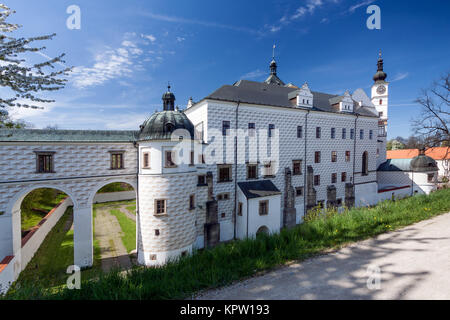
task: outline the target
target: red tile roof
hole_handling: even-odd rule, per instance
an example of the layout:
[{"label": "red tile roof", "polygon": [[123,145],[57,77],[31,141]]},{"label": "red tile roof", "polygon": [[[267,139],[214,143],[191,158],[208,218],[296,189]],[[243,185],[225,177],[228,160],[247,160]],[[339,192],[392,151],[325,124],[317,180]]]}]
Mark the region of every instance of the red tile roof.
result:
[{"label": "red tile roof", "polygon": [[[387,159],[408,159],[413,158],[419,155],[419,149],[403,149],[401,150],[387,150]],[[436,160],[450,159],[450,147],[433,147],[435,148],[430,148],[425,151],[425,155],[426,155]]]}]

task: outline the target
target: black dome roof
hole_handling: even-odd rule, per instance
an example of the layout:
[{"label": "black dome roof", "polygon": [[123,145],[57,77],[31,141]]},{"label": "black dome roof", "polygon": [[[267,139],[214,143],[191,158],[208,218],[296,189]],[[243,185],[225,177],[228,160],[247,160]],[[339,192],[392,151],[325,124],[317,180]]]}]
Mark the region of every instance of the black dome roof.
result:
[{"label": "black dome roof", "polygon": [[191,139],[194,139],[194,126],[192,123],[184,113],[184,112],[176,110],[164,110],[166,111],[156,112],[142,124],[138,137],[138,140],[170,140],[173,132],[178,129],[185,129],[189,134]]},{"label": "black dome roof", "polygon": [[377,62],[377,71],[373,78],[374,81],[377,82],[384,82],[387,77],[387,74],[384,72],[383,67],[384,62],[381,56],[381,52],[380,50],[379,57],[379,58]]},{"label": "black dome roof", "polygon": [[438,167],[436,161],[432,158],[423,154],[420,154],[411,160],[410,165],[412,171],[417,172],[438,171]]}]

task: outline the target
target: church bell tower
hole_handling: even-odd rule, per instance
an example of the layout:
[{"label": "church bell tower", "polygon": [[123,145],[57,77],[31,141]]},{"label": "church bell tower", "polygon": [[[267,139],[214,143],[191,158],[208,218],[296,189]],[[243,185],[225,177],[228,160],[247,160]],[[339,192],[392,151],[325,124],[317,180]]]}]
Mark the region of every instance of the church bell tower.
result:
[{"label": "church bell tower", "polygon": [[383,69],[384,69],[382,56],[380,51],[378,60],[377,65],[377,71],[373,77],[374,83],[371,90],[371,100],[375,107],[378,113],[379,119],[378,123],[377,152],[377,166],[382,163],[386,160],[386,154],[388,111],[388,106],[389,84],[386,80],[387,76]]}]

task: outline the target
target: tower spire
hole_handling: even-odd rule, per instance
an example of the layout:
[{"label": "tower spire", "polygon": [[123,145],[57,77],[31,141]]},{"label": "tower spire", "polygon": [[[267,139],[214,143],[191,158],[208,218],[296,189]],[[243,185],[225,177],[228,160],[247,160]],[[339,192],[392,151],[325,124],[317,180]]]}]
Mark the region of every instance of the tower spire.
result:
[{"label": "tower spire", "polygon": [[163,103],[163,110],[166,111],[173,111],[174,109],[175,96],[174,95],[170,90],[171,86],[170,87],[170,82],[168,82],[167,90],[168,91],[164,93],[162,97]]},{"label": "tower spire", "polygon": [[386,77],[387,79],[387,74],[386,74],[383,69],[384,61],[383,63],[382,52],[380,48],[377,64],[377,71],[373,78],[374,81],[376,82],[381,81],[385,81]]},{"label": "tower spire", "polygon": [[277,65],[275,59],[275,51],[274,51],[276,46],[277,45],[273,44],[273,51],[272,60],[270,64],[270,74],[272,75],[276,75],[277,73]]}]

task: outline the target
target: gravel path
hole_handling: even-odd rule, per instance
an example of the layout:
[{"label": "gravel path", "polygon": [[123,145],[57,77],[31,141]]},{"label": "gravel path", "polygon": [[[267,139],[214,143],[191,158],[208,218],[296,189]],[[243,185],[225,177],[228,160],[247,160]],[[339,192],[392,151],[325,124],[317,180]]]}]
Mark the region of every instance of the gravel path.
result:
[{"label": "gravel path", "polygon": [[224,288],[203,293],[196,299],[231,299],[235,300],[258,299],[450,299],[450,212],[429,220],[423,221],[402,229],[384,234],[374,238],[354,244],[335,252],[290,265]]},{"label": "gravel path", "polygon": [[115,216],[109,213],[109,207],[98,207],[95,220],[95,237],[99,242],[101,253],[101,266],[103,271],[108,271],[113,268],[130,269],[132,265],[128,254],[121,238],[122,232],[121,228]]}]

